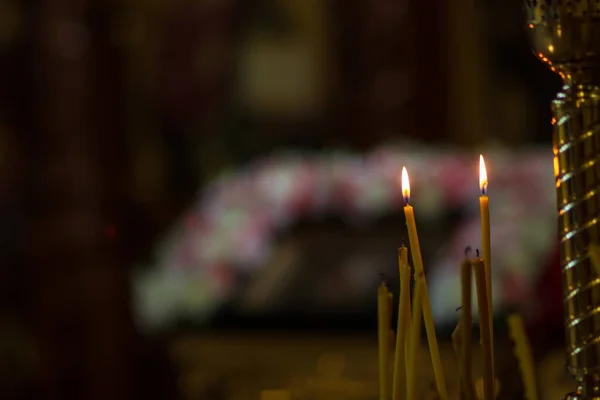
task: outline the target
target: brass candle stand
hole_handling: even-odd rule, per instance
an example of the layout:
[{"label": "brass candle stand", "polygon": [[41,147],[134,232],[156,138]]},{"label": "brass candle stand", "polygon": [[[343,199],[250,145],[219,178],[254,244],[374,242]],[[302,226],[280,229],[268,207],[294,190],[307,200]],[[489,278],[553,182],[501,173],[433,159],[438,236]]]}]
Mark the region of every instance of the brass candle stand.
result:
[{"label": "brass candle stand", "polygon": [[562,77],[564,85],[552,104],[554,132],[554,166],[556,181],[559,234],[565,316],[567,363],[569,372],[577,381],[577,390],[567,398],[600,399],[600,278],[594,274],[588,255],[589,245],[600,240],[600,125],[600,1],[594,0],[575,1],[557,0],[525,0],[530,40],[537,57]]}]

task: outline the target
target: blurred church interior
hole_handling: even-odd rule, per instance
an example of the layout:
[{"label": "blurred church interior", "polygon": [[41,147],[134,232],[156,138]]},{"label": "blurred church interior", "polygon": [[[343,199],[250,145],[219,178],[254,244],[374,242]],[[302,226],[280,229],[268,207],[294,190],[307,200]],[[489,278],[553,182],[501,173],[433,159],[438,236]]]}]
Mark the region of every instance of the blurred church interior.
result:
[{"label": "blurred church interior", "polygon": [[[362,398],[376,398],[368,380],[375,376],[375,292],[382,273],[398,284],[396,248],[406,239],[397,180],[402,164],[413,167],[424,256],[441,337],[447,339],[454,327],[459,296],[458,269],[465,244],[477,245],[476,160],[481,152],[491,155],[491,196],[496,196],[494,243],[498,243],[497,319],[516,308],[529,318],[532,332],[552,332],[537,344],[536,355],[543,357],[562,340],[560,301],[553,270],[556,254],[549,102],[561,83],[532,57],[524,36],[520,1],[297,0],[128,0],[124,1],[5,0],[0,3],[0,397],[4,399],[258,399],[258,391],[272,385],[293,387],[296,398],[352,398],[341,385],[336,397],[301,384],[344,374]],[[535,303],[547,287],[559,302]],[[522,387],[508,383],[502,397],[514,397]],[[563,379],[563,365],[552,366],[552,375]],[[515,360],[507,360],[499,370],[512,370]]]}]

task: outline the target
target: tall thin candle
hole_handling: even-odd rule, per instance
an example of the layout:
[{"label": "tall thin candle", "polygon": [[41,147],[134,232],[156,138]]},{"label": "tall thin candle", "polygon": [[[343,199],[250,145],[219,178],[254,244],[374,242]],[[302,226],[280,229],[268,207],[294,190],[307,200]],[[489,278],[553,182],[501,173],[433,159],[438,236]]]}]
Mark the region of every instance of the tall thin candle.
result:
[{"label": "tall thin candle", "polygon": [[[423,287],[422,310],[433,367],[435,380],[438,392],[441,400],[448,400],[448,396],[435,329],[429,296],[424,275],[423,278]],[[413,208],[409,203],[410,197],[410,184],[407,171],[403,166],[401,179],[402,183],[402,193],[406,204],[404,210],[409,238],[410,245],[415,276],[424,274],[424,270]],[[413,305],[413,314],[414,312],[414,303]]]},{"label": "tall thin candle", "polygon": [[484,394],[484,400],[494,400],[494,383],[491,346],[491,339],[488,312],[489,311],[485,278],[485,269],[483,260],[479,258],[472,260],[472,265],[475,273],[475,277],[477,293],[479,318],[480,322],[480,336],[483,359],[483,372]]},{"label": "tall thin candle", "polygon": [[488,184],[487,170],[483,156],[480,154],[480,186],[481,194],[479,200],[480,204],[481,226],[482,257],[485,265],[485,273],[488,304],[488,310],[489,326],[491,338],[492,368],[494,368],[494,332],[493,321],[494,315],[493,311],[492,284],[491,257],[491,235],[490,222],[489,199],[487,194]]},{"label": "tall thin candle", "polygon": [[260,400],[291,400],[291,395],[289,391],[285,390],[263,390],[260,394]]},{"label": "tall thin candle", "polygon": [[456,398],[459,400],[476,400],[474,399],[468,399],[465,391],[464,378],[464,374],[463,367],[461,363],[462,345],[462,319],[460,319],[456,327],[451,336],[454,352],[455,357],[455,361],[458,366],[459,378],[459,383],[457,386],[457,393]]},{"label": "tall thin candle", "polygon": [[538,400],[539,396],[538,395],[536,375],[531,347],[527,336],[522,318],[519,314],[512,314],[507,319],[510,335],[515,343],[515,354],[519,362],[523,382],[525,389],[525,396],[527,400]]},{"label": "tall thin candle", "polygon": [[407,263],[407,256],[405,257],[407,250],[403,245],[399,250],[400,289],[400,293],[398,317],[397,323],[393,381],[392,400],[400,400],[404,398],[406,387],[406,351],[407,335],[410,325],[409,320],[410,308],[410,285],[411,273],[410,268]]},{"label": "tall thin candle", "polygon": [[462,384],[464,393],[466,398],[473,400],[475,399],[474,390],[472,379],[472,287],[472,268],[469,256],[470,247],[465,250],[466,257],[461,266],[461,319],[460,326],[461,342],[460,361],[462,377]]},{"label": "tall thin candle", "polygon": [[426,289],[424,274],[422,273],[415,273],[415,288],[413,296],[412,308],[412,318],[409,338],[410,342],[409,349],[409,366],[407,369],[408,374],[407,381],[407,400],[417,400],[417,379],[419,375],[418,362],[418,356],[420,348],[421,330],[422,304]]},{"label": "tall thin candle", "polygon": [[379,374],[379,400],[389,400],[389,381],[388,372],[389,358],[390,342],[389,337],[390,327],[389,300],[389,292],[385,281],[382,281],[378,289],[378,352]]},{"label": "tall thin candle", "polygon": [[411,314],[411,309],[410,286],[410,282],[412,278],[412,271],[408,262],[408,250],[403,243],[400,249],[400,265],[405,264],[408,268],[408,272],[409,278],[407,283],[409,287],[406,294],[407,301],[406,310],[406,314],[404,324],[406,325],[407,333],[405,341],[405,362],[406,368],[408,368],[408,348],[410,344],[408,338],[408,333],[410,328]]},{"label": "tall thin candle", "polygon": [[390,349],[393,347],[395,340],[395,333],[393,329],[392,328],[392,324],[394,305],[394,296],[392,292],[388,292],[388,317],[389,321],[388,338]]},{"label": "tall thin candle", "polygon": [[408,259],[408,250],[404,244],[403,242],[401,246],[399,249],[399,265],[400,267],[403,265],[409,266]]}]

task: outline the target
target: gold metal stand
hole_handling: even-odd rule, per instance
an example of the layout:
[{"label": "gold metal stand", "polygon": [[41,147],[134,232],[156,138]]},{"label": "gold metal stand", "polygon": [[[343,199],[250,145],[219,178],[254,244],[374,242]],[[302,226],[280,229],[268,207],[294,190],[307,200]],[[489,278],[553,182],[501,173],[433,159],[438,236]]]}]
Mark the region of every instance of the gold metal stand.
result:
[{"label": "gold metal stand", "polygon": [[525,0],[531,42],[537,57],[563,78],[564,86],[553,102],[554,122],[554,165],[556,180],[562,276],[565,312],[566,346],[569,371],[578,383],[577,390],[566,398],[600,399],[600,278],[593,273],[588,256],[589,243],[597,243],[600,237],[600,21],[600,2],[593,0]]}]

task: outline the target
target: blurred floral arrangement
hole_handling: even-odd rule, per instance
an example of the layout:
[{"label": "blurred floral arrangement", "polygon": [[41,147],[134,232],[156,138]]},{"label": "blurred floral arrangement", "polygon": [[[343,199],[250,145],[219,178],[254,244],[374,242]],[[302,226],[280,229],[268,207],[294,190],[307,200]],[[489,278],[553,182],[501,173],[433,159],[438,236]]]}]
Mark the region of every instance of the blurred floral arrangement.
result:
[{"label": "blurred floral arrangement", "polygon": [[[235,291],[235,275],[241,271],[247,273],[259,269],[271,255],[275,236],[299,219],[317,219],[334,211],[347,217],[348,223],[362,224],[403,206],[399,185],[399,172],[405,164],[420,177],[413,190],[420,193],[419,216],[424,221],[433,221],[448,208],[463,209],[465,217],[456,231],[447,233],[449,237],[429,275],[432,308],[437,321],[455,317],[454,309],[460,300],[460,277],[456,268],[462,258],[464,245],[479,235],[479,210],[475,195],[479,189],[468,176],[477,177],[478,171],[473,168],[472,156],[461,151],[408,145],[404,146],[383,146],[363,155],[341,152],[310,154],[283,152],[266,157],[238,170],[225,171],[203,190],[197,201],[167,235],[165,241],[157,248],[156,265],[138,270],[135,277],[136,315],[142,328],[153,329],[165,326],[181,316],[203,321]],[[510,297],[526,298],[528,285],[539,270],[539,260],[547,255],[555,245],[554,188],[552,172],[547,163],[547,148],[517,151],[487,149],[486,156],[496,168],[489,171],[493,185],[490,190],[494,197],[492,244],[497,247],[494,274],[503,274],[499,279],[494,279],[494,302],[500,306],[505,292],[502,285],[510,286]],[[523,289],[514,291],[517,283]]]}]

